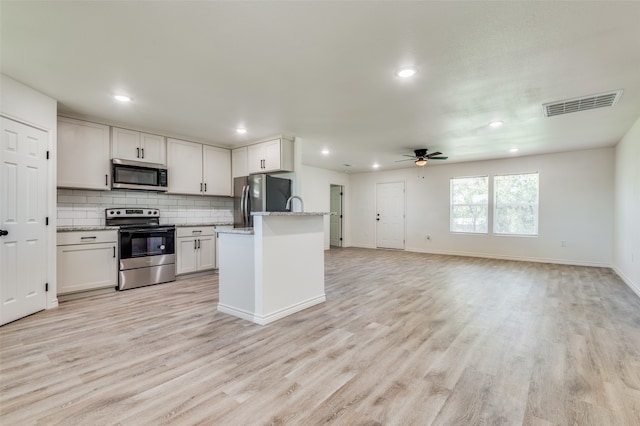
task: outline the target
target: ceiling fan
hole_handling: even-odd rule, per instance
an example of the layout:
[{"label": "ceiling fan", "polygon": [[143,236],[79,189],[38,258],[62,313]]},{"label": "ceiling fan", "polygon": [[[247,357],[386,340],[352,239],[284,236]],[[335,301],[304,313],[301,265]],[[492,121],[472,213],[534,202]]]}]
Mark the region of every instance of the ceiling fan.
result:
[{"label": "ceiling fan", "polygon": [[413,160],[417,166],[425,166],[428,160],[444,160],[449,158],[446,156],[442,156],[442,152],[435,152],[428,155],[428,149],[414,149],[414,155],[403,155],[407,157],[410,157],[410,159],[400,160],[395,161],[397,162],[408,161]]}]

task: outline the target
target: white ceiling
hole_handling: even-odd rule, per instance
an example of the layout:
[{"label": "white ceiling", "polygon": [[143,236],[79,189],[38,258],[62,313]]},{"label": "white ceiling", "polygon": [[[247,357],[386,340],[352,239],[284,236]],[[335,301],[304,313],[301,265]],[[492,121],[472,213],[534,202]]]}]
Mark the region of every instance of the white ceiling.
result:
[{"label": "white ceiling", "polygon": [[[441,151],[453,162],[562,151],[615,145],[640,115],[640,2],[325,2],[169,2],[13,2],[1,0],[1,72],[58,100],[60,113],[83,116],[232,147],[280,133],[292,134],[303,138],[303,163],[334,170],[369,171],[375,161],[384,169],[413,166],[411,162],[395,163],[417,147]],[[619,89],[625,90],[617,106],[547,118],[541,113],[543,103]],[[416,66],[419,74],[406,81],[394,75],[400,66]],[[122,92],[135,98],[130,104],[118,104],[111,95]],[[492,120],[503,120],[505,125],[495,130],[486,125]],[[234,130],[245,125],[249,132],[241,137]],[[517,155],[507,152],[512,146],[521,149]],[[319,153],[324,147],[332,151],[328,157]]]}]

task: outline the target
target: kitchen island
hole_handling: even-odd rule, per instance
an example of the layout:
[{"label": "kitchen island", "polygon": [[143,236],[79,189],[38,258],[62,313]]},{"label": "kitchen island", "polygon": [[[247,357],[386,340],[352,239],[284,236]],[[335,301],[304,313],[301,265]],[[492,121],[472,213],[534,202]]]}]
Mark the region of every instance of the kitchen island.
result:
[{"label": "kitchen island", "polygon": [[219,238],[219,296],[218,311],[229,314],[263,325],[325,301],[324,276],[324,225],[323,216],[330,213],[318,212],[291,213],[287,212],[253,212],[254,227],[217,230]]}]

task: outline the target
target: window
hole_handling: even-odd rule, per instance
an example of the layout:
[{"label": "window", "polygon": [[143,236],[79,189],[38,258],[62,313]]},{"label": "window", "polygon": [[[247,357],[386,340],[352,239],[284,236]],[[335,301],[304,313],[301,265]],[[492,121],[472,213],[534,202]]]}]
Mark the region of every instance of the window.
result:
[{"label": "window", "polygon": [[451,232],[471,233],[488,233],[488,176],[482,176],[479,177],[452,178],[450,185],[451,196],[450,219],[450,228]]},{"label": "window", "polygon": [[494,177],[494,211],[493,232],[499,234],[532,235],[538,235],[538,206],[539,184],[538,173],[530,173],[528,174],[500,175]]}]

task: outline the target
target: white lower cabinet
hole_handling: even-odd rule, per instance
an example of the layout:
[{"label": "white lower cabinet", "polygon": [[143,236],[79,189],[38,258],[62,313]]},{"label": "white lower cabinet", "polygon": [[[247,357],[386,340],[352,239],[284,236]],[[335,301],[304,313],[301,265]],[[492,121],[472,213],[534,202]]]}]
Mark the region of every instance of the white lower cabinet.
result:
[{"label": "white lower cabinet", "polygon": [[117,258],[117,231],[83,231],[58,233],[57,238],[57,295],[112,287],[116,288],[118,271]]},{"label": "white lower cabinet", "polygon": [[176,227],[176,275],[203,271],[216,268],[216,244],[214,226],[189,227]]}]

